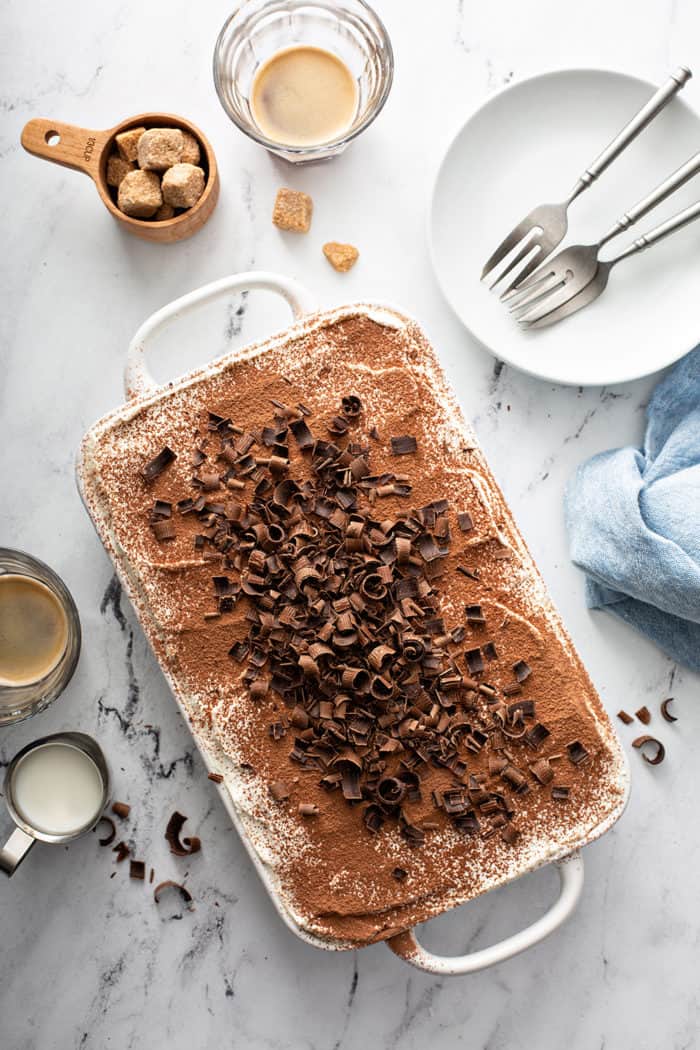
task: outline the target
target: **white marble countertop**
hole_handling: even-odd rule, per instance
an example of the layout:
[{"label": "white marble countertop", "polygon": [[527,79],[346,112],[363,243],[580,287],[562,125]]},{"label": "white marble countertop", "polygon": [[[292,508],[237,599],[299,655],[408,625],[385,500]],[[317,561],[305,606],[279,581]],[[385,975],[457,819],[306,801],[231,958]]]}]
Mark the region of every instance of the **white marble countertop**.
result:
[{"label": "white marble countertop", "polygon": [[[619,68],[658,80],[677,62],[696,63],[700,15],[696,0],[648,0],[633,10],[625,0],[592,0],[575,8],[552,1],[414,4],[377,0],[396,47],[397,72],[392,97],[378,122],[338,162],[291,172],[231,127],[216,100],[210,73],[211,47],[231,4],[95,3],[33,4],[6,0],[2,10],[3,124],[0,135],[4,245],[0,402],[1,542],[33,551],[66,578],[83,618],[84,646],[78,672],[63,698],[37,719],[0,733],[2,764],[28,739],[61,728],[82,728],[100,738],[113,766],[115,796],[134,804],[127,835],[160,878],[188,876],[197,908],[155,907],[148,888],[135,882],[90,835],[67,848],[38,846],[14,879],[0,887],[0,1044],[10,1050],[162,1046],[335,1049],[422,1048],[681,1050],[697,1046],[699,1018],[697,873],[700,862],[696,805],[700,792],[698,680],[611,617],[584,610],[582,578],[568,561],[561,509],[562,487],[578,461],[599,449],[639,441],[651,379],[612,389],[558,389],[503,368],[472,342],[443,303],[429,269],[424,233],[428,195],[439,156],[466,112],[506,82],[548,68],[591,65]],[[411,969],[379,945],[358,953],[325,954],[298,941],[279,921],[219,801],[75,491],[72,461],[82,432],[121,398],[124,349],[139,323],[155,308],[208,280],[249,268],[278,270],[302,279],[325,305],[366,297],[400,303],[423,322],[474,425],[571,633],[610,711],[648,704],[669,751],[666,764],[653,770],[632,753],[633,791],[628,811],[613,832],[585,850],[586,882],[582,902],[567,925],[528,954],[472,978],[436,979]],[[152,246],[121,233],[85,177],[32,159],[18,146],[21,127],[34,115],[100,128],[138,111],[158,108],[186,114],[205,129],[217,152],[222,176],[221,202],[210,224],[193,239],[171,247]],[[453,953],[491,943],[544,911],[557,881],[547,869],[433,922],[423,934],[429,946]],[[279,306],[258,293],[235,306],[202,356],[286,323]],[[310,191],[317,205],[309,237],[282,236],[269,222],[274,193],[284,183]],[[162,829],[174,807],[189,815],[205,846],[190,862],[169,856]],[[335,275],[319,251],[327,239],[353,240],[363,255],[349,276]],[[678,725],[660,723],[657,704],[667,694],[677,698]],[[700,79],[689,84],[685,97],[700,105]],[[163,378],[187,363],[160,361]]]}]

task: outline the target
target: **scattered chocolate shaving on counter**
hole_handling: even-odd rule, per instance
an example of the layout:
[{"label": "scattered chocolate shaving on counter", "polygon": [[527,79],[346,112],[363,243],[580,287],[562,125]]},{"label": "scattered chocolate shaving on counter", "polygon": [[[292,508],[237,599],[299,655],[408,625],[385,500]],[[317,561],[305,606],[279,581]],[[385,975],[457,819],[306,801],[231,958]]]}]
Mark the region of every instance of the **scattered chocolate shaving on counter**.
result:
[{"label": "scattered chocolate shaving on counter", "polygon": [[157,885],[153,890],[155,903],[160,903],[160,898],[163,892],[168,889],[176,890],[181,896],[184,902],[189,905],[193,900],[192,896],[187,889],[183,885],[171,880],[167,880]]},{"label": "scattered chocolate shaving on counter", "polygon": [[415,436],[405,435],[390,438],[391,448],[392,455],[399,456],[413,453],[417,451],[417,442]]},{"label": "scattered chocolate shaving on counter", "polygon": [[651,718],[651,714],[649,710],[646,706],[643,706],[635,712],[637,719],[642,723],[646,725],[650,724]]},{"label": "scattered chocolate shaving on counter", "polygon": [[224,779],[223,775],[219,773],[215,772],[209,772],[208,775],[208,779],[218,784],[222,783]]},{"label": "scattered chocolate shaving on counter", "polygon": [[628,725],[633,722],[633,717],[628,714],[625,710],[621,709],[617,714],[617,716],[624,724]]},{"label": "scattered chocolate shaving on counter", "polygon": [[116,837],[116,827],[114,821],[109,816],[103,815],[99,819],[97,826],[101,823],[105,823],[110,829],[107,835],[98,839],[99,845],[104,847],[110,845]]},{"label": "scattered chocolate shaving on counter", "polygon": [[175,453],[167,446],[163,446],[165,447],[152,459],[145,464],[141,471],[142,476],[148,483],[157,477],[177,458]]},{"label": "scattered chocolate shaving on counter", "polygon": [[130,854],[130,850],[126,843],[121,840],[117,845],[113,847],[113,852],[117,853],[116,863],[122,863]]},{"label": "scattered chocolate shaving on counter", "polygon": [[198,852],[201,848],[201,842],[199,838],[195,837],[180,839],[180,832],[188,818],[177,811],[175,811],[170,818],[165,833],[165,837],[169,844],[171,853],[177,856],[186,856]]},{"label": "scattered chocolate shaving on counter", "polygon": [[117,801],[115,801],[111,807],[112,812],[122,819],[128,818],[131,808],[128,804]]},{"label": "scattered chocolate shaving on counter", "polygon": [[589,758],[589,753],[580,741],[575,741],[567,745],[567,750],[569,759],[574,765],[578,766]]},{"label": "scattered chocolate shaving on counter", "polygon": [[[642,757],[648,764],[657,765],[664,761],[665,755],[665,747],[659,740],[652,736],[648,735],[642,735],[632,741],[632,746],[637,749],[642,749]],[[651,757],[644,749],[646,745],[650,745],[654,747],[655,751]]]},{"label": "scattered chocolate shaving on counter", "polygon": [[679,719],[669,712],[668,706],[674,699],[671,697],[661,701],[660,708],[661,714],[665,721],[672,723]]},{"label": "scattered chocolate shaving on counter", "polygon": [[145,881],[145,865],[144,861],[132,860],[130,862],[130,868],[129,875],[131,879]]},{"label": "scattered chocolate shaving on counter", "polygon": [[154,874],[155,876],[154,868],[150,868],[149,883],[153,884],[154,879]]},{"label": "scattered chocolate shaving on counter", "polygon": [[564,801],[569,799],[570,790],[568,786],[559,785],[557,786],[553,786],[551,790],[551,798],[556,801]]}]

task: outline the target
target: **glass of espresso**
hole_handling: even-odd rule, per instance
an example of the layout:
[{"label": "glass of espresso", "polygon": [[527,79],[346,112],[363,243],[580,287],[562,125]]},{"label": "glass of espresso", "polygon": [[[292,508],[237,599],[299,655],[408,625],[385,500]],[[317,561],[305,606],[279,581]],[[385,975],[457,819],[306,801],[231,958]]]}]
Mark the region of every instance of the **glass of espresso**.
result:
[{"label": "glass of espresso", "polygon": [[20,551],[0,547],[0,725],[19,721],[44,709],[64,690],[75,670],[80,652],[81,632],[77,608],[63,581],[44,563]]},{"label": "glass of espresso", "polygon": [[393,78],[393,55],[387,31],[376,13],[361,0],[247,0],[230,16],[219,34],[214,53],[214,78],[219,99],[232,121],[247,135],[277,155],[295,163],[329,158],[339,153],[376,118],[387,98]]}]

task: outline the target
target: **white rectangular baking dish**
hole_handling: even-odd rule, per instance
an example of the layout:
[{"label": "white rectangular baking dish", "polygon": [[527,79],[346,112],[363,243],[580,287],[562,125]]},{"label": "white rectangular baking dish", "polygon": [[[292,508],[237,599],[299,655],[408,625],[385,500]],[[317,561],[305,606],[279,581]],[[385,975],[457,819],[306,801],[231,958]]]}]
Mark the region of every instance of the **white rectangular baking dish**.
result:
[{"label": "white rectangular baking dish", "polygon": [[[131,599],[145,630],[135,586],[118,551],[108,549],[107,531],[85,462],[85,447],[92,433],[115,425],[133,413],[135,407],[154,397],[163,398],[165,392],[151,377],[145,359],[150,340],[166,325],[171,326],[198,306],[219,298],[254,289],[272,291],[283,297],[289,305],[295,321],[313,313],[316,307],[309,293],[297,283],[280,275],[251,272],[231,276],[198,289],[157,311],[140,328],[128,348],[125,381],[128,401],[99,422],[86,436],[77,458],[76,473],[79,492],[101,538],[107,547],[123,587]],[[397,955],[418,968],[434,973],[454,975],[474,972],[504,960],[537,943],[560,925],[574,909],[583,886],[583,865],[579,849],[609,829],[622,813],[629,795],[629,772],[623,752],[619,747],[621,763],[620,804],[565,856],[552,851],[535,859],[526,870],[530,871],[551,862],[556,865],[560,878],[560,895],[544,916],[527,928],[488,948],[457,957],[443,957],[429,952],[418,943],[413,929],[388,939],[387,944]],[[222,800],[279,914],[288,927],[308,944],[327,950],[341,950],[357,947],[351,943],[323,940],[303,928],[282,899],[273,872],[265,863],[248,833],[232,796],[223,782],[219,788]],[[206,367],[169,384],[167,390],[173,390],[224,367],[237,356],[257,352],[254,347],[219,358]],[[222,758],[214,754],[209,743],[194,729],[194,738],[209,771],[219,772]],[[376,306],[370,310],[385,323],[403,325],[407,318],[387,306]],[[164,673],[183,716],[187,721],[187,713],[175,681],[163,665]]]}]

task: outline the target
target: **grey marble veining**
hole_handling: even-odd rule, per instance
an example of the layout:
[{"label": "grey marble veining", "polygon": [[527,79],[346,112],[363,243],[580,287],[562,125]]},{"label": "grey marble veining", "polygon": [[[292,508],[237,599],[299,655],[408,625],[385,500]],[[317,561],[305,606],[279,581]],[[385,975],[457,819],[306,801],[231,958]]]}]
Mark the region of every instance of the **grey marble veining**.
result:
[{"label": "grey marble veining", "polygon": [[[639,440],[652,379],[604,390],[552,387],[502,366],[474,344],[443,304],[430,272],[425,235],[427,205],[438,158],[467,111],[509,80],[559,66],[608,65],[660,79],[672,63],[697,61],[700,15],[693,0],[649,0],[634,12],[624,0],[594,0],[577,8],[551,1],[418,4],[377,0],[393,37],[398,63],[394,90],[383,115],[340,161],[292,171],[234,131],[217,103],[210,77],[211,48],[229,5],[89,4],[83,0],[47,7],[7,0],[2,9],[0,161],[4,294],[0,326],[1,542],[30,550],[62,573],[79,604],[85,643],[78,671],[65,696],[37,720],[0,732],[0,765],[32,737],[68,726],[98,736],[112,763],[115,796],[134,806],[122,835],[160,879],[185,877],[197,903],[190,913],[171,897],[160,905],[90,835],[66,848],[37,847],[15,879],[0,886],[0,1046],[13,1050],[239,1047],[276,1050],[450,1050],[461,1046],[483,1050],[689,1050],[698,1045],[700,918],[698,900],[699,682],[621,624],[583,607],[582,580],[568,561],[561,511],[562,486],[580,459],[604,448]],[[585,850],[586,883],[580,907],[565,927],[527,954],[471,979],[435,979],[412,970],[380,946],[349,954],[324,954],[298,941],[278,920],[238,840],[80,503],[73,481],[73,457],[82,432],[120,399],[125,346],[141,321],[163,303],[209,280],[246,268],[273,269],[298,277],[326,305],[364,297],[395,302],[419,318],[436,346],[585,662],[611,712],[647,703],[668,749],[668,762],[653,770],[632,753],[633,797],[616,829]],[[164,248],[128,238],[106,214],[87,178],[26,156],[18,145],[21,126],[35,115],[103,128],[134,112],[159,107],[191,117],[213,141],[222,172],[222,199],[211,223],[191,241]],[[541,914],[555,893],[556,876],[546,869],[430,923],[422,934],[429,947],[454,953],[491,943]],[[164,380],[194,362],[286,324],[285,308],[253,293],[208,316],[207,338],[192,338],[192,357],[182,361],[157,348],[153,367]],[[274,192],[281,183],[310,191],[317,205],[310,237],[284,237],[269,223]],[[186,813],[204,848],[193,858],[172,858],[162,833],[174,807]],[[319,251],[328,239],[351,240],[361,248],[361,263],[347,276],[333,274]],[[663,696],[675,695],[679,723],[667,727],[655,712]],[[700,86],[694,80],[685,95],[700,105]],[[628,746],[635,727],[620,730]]]}]

